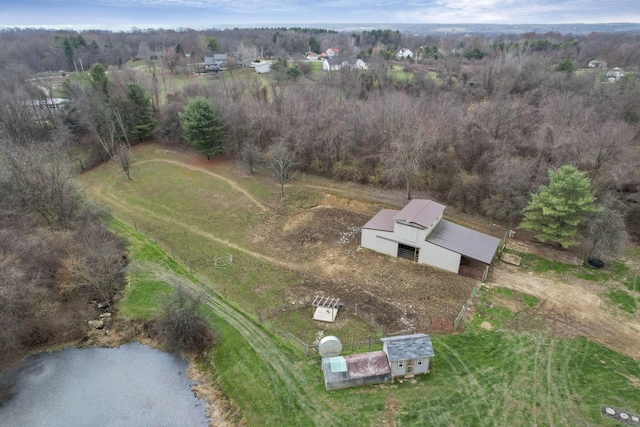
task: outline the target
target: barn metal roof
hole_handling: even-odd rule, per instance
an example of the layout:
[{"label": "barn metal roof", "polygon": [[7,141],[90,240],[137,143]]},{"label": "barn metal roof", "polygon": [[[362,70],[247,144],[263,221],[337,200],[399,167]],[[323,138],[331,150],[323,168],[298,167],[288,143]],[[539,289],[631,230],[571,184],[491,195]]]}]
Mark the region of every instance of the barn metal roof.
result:
[{"label": "barn metal roof", "polygon": [[490,264],[500,243],[500,239],[459,225],[445,220],[442,220],[432,233],[426,239],[426,241],[438,246],[445,248],[486,264]]},{"label": "barn metal roof", "polygon": [[434,357],[435,355],[430,336],[422,333],[405,335],[390,337],[385,337],[380,339],[386,344],[386,351],[389,362],[430,357]]},{"label": "barn metal roof", "polygon": [[394,231],[394,216],[400,211],[387,209],[383,209],[379,212],[370,220],[362,228],[384,231]]},{"label": "barn metal roof", "polygon": [[401,210],[394,216],[393,220],[401,220],[419,225],[425,228],[429,228],[442,214],[445,208],[445,206],[430,200],[422,199],[413,199]]}]

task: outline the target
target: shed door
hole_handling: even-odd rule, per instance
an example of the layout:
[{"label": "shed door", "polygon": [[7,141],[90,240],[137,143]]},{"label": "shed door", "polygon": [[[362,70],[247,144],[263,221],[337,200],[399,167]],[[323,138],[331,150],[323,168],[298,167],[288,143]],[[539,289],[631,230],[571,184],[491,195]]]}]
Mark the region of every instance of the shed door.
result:
[{"label": "shed door", "polygon": [[414,360],[407,360],[406,363],[406,369],[405,373],[408,374],[406,375],[413,374],[414,370]]}]

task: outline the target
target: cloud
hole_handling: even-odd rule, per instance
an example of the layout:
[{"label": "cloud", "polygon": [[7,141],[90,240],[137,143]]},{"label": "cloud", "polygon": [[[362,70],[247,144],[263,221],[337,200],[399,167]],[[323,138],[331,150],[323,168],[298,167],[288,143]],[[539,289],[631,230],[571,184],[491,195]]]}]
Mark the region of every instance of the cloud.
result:
[{"label": "cloud", "polygon": [[219,0],[3,0],[0,6],[0,26],[10,24],[33,25],[76,24],[99,25],[114,22],[141,27],[171,27],[186,26],[195,27],[224,25],[315,24],[348,23],[361,24],[423,23],[456,24],[464,23],[527,24],[634,22],[640,22],[640,8],[636,0],[388,0]]}]

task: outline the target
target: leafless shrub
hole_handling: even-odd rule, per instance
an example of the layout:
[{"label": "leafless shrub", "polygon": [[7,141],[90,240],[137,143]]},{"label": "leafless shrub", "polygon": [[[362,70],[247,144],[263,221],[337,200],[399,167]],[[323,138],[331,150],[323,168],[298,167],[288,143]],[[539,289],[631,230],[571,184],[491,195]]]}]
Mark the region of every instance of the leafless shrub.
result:
[{"label": "leafless shrub", "polygon": [[175,294],[168,299],[163,305],[163,317],[152,322],[152,329],[169,352],[184,352],[196,354],[201,354],[215,343],[215,332],[198,311],[198,303],[180,283],[175,283]]}]

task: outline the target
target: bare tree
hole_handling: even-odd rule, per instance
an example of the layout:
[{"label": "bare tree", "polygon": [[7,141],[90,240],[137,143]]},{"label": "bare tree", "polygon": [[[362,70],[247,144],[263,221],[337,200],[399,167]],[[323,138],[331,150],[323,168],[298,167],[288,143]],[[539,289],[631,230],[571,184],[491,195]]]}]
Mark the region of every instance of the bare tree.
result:
[{"label": "bare tree", "polygon": [[27,146],[12,144],[7,140],[0,148],[11,176],[14,192],[28,211],[37,212],[46,222],[48,226],[53,227],[68,228],[70,220],[79,207],[79,197],[72,182],[73,170],[66,153],[61,144],[54,141],[45,143],[34,143]]},{"label": "bare tree", "polygon": [[268,160],[271,166],[272,172],[278,181],[281,191],[281,197],[284,197],[284,185],[295,177],[295,174],[291,174],[293,168],[296,164],[295,158],[293,152],[289,149],[281,138],[278,138],[268,151]]}]

